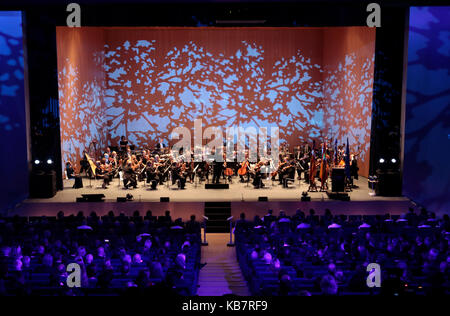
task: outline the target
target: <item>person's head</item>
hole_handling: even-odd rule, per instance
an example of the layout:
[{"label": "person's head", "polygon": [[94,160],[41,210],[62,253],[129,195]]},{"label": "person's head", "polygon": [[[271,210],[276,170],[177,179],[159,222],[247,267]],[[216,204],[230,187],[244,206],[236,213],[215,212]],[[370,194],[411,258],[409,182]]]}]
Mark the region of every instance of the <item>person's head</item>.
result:
[{"label": "person's head", "polygon": [[323,276],[320,282],[320,286],[322,294],[325,295],[336,295],[338,290],[338,286],[336,281],[335,278],[329,275],[324,275],[326,276]]},{"label": "person's head", "polygon": [[196,220],[196,216],[195,215],[191,215],[190,218],[191,221],[195,221]]},{"label": "person's head", "polygon": [[104,247],[101,246],[97,248],[97,256],[101,258],[104,258],[105,256],[105,251]]},{"label": "person's head", "polygon": [[331,275],[335,275],[336,271],[336,265],[333,263],[329,263],[327,269],[329,274]]},{"label": "person's head", "polygon": [[29,256],[23,256],[22,261],[23,266],[27,268],[30,267],[31,259]]},{"label": "person's head", "polygon": [[144,243],[144,249],[148,250],[149,249],[152,247],[152,241],[150,239],[146,239]]},{"label": "person's head", "polygon": [[133,263],[135,264],[139,264],[143,262],[143,261],[140,254],[139,253],[135,253],[137,254],[134,254],[133,259]]},{"label": "person's head", "polygon": [[86,250],[84,246],[79,246],[77,249],[77,255],[83,257],[86,255]]},{"label": "person's head", "polygon": [[439,254],[439,251],[437,249],[433,248],[429,250],[428,256],[428,260],[431,261],[435,261],[437,258]]},{"label": "person's head", "polygon": [[36,254],[43,255],[45,252],[45,247],[43,245],[39,245],[37,248],[36,252],[38,253]]},{"label": "person's head", "polygon": [[44,266],[51,267],[53,266],[53,258],[51,254],[45,254],[42,260],[42,263]]},{"label": "person's head", "polygon": [[165,211],[165,216],[168,217],[170,217],[170,211],[168,210]]},{"label": "person's head", "polygon": [[122,261],[123,265],[130,265],[132,263],[132,259],[130,255],[129,254],[125,254],[123,257]]},{"label": "person's head", "polygon": [[245,217],[245,213],[242,212],[240,215],[240,219],[244,220],[246,216]]},{"label": "person's head", "polygon": [[85,258],[85,260],[86,264],[90,264],[94,262],[93,261],[94,259],[92,254],[87,254]]},{"label": "person's head", "polygon": [[14,270],[17,271],[21,271],[22,269],[23,264],[21,260],[22,259],[15,259],[14,264]]}]

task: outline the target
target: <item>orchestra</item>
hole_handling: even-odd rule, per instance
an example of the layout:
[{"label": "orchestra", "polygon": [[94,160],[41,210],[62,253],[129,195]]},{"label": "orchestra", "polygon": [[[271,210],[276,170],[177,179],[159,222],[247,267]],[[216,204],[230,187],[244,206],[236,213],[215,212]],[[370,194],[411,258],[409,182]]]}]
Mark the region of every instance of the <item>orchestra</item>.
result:
[{"label": "orchestra", "polygon": [[[277,166],[271,159],[259,159],[254,163],[250,162],[247,149],[244,154],[244,161],[228,160],[224,152],[222,162],[208,157],[201,161],[195,161],[192,151],[175,157],[161,138],[153,149],[133,150],[127,139],[123,135],[116,150],[107,147],[99,160],[92,159],[88,154],[88,150],[83,151],[83,156],[80,162],[80,169],[78,175],[84,172],[87,177],[103,180],[102,187],[107,188],[111,181],[121,173],[124,188],[137,188],[139,181],[149,185],[152,190],[156,190],[158,185],[170,184],[175,185],[181,190],[185,189],[186,183],[209,181],[209,176],[212,172],[212,183],[220,183],[221,177],[228,183],[232,183],[232,178],[238,175],[241,183],[251,183],[255,189],[264,187],[263,179],[272,179],[272,183],[277,182],[285,188],[289,187],[287,182],[304,179],[309,185],[308,191],[328,191],[328,179],[332,168],[345,168],[345,145],[337,146],[337,140],[334,148],[331,141],[325,138],[318,148],[312,147],[306,142],[301,145],[295,146],[292,153],[287,144],[281,144],[279,154],[279,162]],[[350,167],[352,179],[348,179],[352,185],[353,178],[357,179],[358,170],[357,157],[362,151],[350,154]],[[75,168],[69,160],[66,164],[67,177],[73,177]],[[320,190],[316,184],[317,177],[320,182]],[[189,162],[186,155],[192,155]],[[206,148],[202,148],[202,152],[206,153]],[[210,151],[214,154],[214,148]]]}]

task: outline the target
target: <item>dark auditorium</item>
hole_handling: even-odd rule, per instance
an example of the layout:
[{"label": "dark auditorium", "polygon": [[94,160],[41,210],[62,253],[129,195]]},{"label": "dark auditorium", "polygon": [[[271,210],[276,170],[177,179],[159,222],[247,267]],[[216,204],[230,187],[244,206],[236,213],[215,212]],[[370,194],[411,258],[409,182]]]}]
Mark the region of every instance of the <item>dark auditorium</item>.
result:
[{"label": "dark auditorium", "polygon": [[377,299],[400,296],[429,298],[450,296],[450,2],[427,0],[165,0],[5,0],[0,2],[0,293],[2,297],[71,296],[148,297],[148,302],[166,299],[168,311],[204,313],[269,312],[287,304],[298,307],[300,296],[318,297],[322,300]]}]

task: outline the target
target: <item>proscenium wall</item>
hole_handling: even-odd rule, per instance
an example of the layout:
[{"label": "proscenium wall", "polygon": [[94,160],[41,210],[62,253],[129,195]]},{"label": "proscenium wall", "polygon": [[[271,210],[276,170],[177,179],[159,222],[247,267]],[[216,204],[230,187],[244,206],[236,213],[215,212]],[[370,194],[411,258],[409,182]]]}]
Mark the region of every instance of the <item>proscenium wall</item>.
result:
[{"label": "proscenium wall", "polygon": [[450,165],[449,161],[450,153],[450,64],[450,7],[411,7],[410,12],[410,21],[408,48],[407,93],[405,115],[405,138],[403,180],[403,193],[413,200],[425,206],[431,211],[450,213]]},{"label": "proscenium wall", "polygon": [[1,150],[0,159],[1,173],[2,179],[0,187],[0,213],[13,207],[19,202],[28,196],[28,174],[26,124],[26,119],[24,87],[24,56],[22,22],[22,13],[18,11],[10,11],[6,12],[0,12],[0,146]]},{"label": "proscenium wall", "polygon": [[[68,160],[78,161],[83,151],[95,138],[101,147],[117,144],[120,136],[125,135],[136,147],[153,146],[159,137],[167,139],[173,128],[181,125],[192,129],[195,118],[202,118],[204,126],[280,127],[280,138],[293,146],[320,136],[338,138],[340,145],[348,136],[354,152],[359,146],[363,150],[360,163],[361,174],[367,175],[372,95],[375,30],[364,27],[326,28],[79,28],[58,27],[57,31],[62,150],[63,163]],[[349,40],[356,35],[359,40]],[[343,105],[337,99],[345,99]]]}]

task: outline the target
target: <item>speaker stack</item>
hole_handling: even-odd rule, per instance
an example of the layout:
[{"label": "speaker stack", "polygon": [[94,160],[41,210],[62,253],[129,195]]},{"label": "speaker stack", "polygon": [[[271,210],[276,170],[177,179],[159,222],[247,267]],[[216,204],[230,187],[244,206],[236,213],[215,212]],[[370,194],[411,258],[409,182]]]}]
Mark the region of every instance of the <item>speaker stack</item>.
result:
[{"label": "speaker stack", "polygon": [[46,172],[38,170],[40,171],[33,171],[30,176],[30,197],[35,198],[50,198],[56,195],[57,190],[56,185],[56,171],[50,171]]},{"label": "speaker stack", "polygon": [[381,196],[401,196],[401,176],[399,171],[385,171],[377,170],[377,177],[378,181],[375,188],[376,195]]}]

